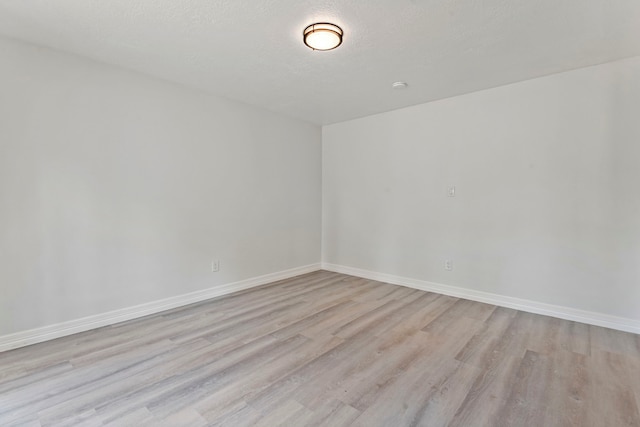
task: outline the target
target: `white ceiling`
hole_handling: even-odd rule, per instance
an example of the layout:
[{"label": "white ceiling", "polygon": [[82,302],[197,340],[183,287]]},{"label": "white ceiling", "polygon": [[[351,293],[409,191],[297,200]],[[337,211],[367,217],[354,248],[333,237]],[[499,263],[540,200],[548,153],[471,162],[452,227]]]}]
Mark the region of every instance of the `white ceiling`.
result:
[{"label": "white ceiling", "polygon": [[[318,124],[332,123],[544,75],[640,54],[640,0],[197,0],[0,0],[0,34],[74,53],[139,71]],[[335,51],[315,52],[304,46],[300,37],[305,26],[316,21],[330,21],[341,26],[345,31],[344,44]],[[390,84],[399,80],[409,82],[409,89],[393,91]]]}]

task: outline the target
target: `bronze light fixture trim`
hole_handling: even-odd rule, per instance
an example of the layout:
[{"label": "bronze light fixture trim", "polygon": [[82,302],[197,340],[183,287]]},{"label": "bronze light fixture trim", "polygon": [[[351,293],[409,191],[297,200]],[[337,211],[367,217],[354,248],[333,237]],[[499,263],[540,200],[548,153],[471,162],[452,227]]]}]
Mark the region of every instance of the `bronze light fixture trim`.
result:
[{"label": "bronze light fixture trim", "polygon": [[313,50],[325,51],[334,49],[342,44],[343,36],[343,30],[338,26],[334,24],[323,22],[312,24],[306,27],[303,32],[303,40],[306,46],[307,46]]}]

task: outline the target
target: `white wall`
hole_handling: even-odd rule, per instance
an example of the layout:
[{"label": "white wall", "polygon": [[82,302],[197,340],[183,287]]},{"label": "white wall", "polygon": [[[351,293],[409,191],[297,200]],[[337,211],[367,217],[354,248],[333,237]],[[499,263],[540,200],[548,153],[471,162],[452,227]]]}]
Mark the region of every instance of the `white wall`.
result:
[{"label": "white wall", "polygon": [[[323,127],[323,262],[428,281],[633,319],[640,319],[640,57],[523,82],[329,126]],[[445,259],[454,260],[454,270],[449,272],[442,267]],[[457,197],[446,196],[447,185],[456,185]]]},{"label": "white wall", "polygon": [[[321,168],[321,128],[106,65],[0,38],[0,335],[91,315],[313,263],[320,262]],[[210,263],[213,258],[221,259],[221,272],[211,274]]]},{"label": "white wall", "polygon": [[[320,261],[321,134],[317,127],[107,65],[5,39],[0,42],[0,336],[130,306]],[[637,57],[324,127],[323,132],[323,262],[338,264],[640,320],[640,61]],[[210,273],[211,259],[221,259],[221,272]],[[457,197],[446,198],[446,186],[456,185]],[[443,260],[454,260],[454,271],[443,271]]]}]

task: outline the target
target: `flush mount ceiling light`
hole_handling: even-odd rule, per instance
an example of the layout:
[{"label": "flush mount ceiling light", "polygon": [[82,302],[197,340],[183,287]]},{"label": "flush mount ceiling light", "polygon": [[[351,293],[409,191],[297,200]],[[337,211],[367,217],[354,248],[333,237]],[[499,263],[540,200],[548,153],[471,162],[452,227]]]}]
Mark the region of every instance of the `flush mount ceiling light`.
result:
[{"label": "flush mount ceiling light", "polygon": [[336,25],[329,23],[317,23],[307,26],[303,32],[303,38],[305,45],[314,50],[325,51],[334,49],[342,43],[343,32],[341,28]]},{"label": "flush mount ceiling light", "polygon": [[392,88],[396,90],[400,90],[405,89],[409,86],[408,85],[406,82],[399,81],[392,83]]}]

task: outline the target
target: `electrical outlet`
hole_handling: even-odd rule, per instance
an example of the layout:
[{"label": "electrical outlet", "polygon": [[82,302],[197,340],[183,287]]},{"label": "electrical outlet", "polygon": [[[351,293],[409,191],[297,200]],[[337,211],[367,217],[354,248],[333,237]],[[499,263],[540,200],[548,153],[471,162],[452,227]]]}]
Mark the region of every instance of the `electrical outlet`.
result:
[{"label": "electrical outlet", "polygon": [[453,264],[452,260],[445,260],[444,265],[444,269],[448,271],[452,271],[453,269]]},{"label": "electrical outlet", "polygon": [[211,271],[214,272],[218,272],[220,267],[219,260],[213,260],[211,263]]}]

